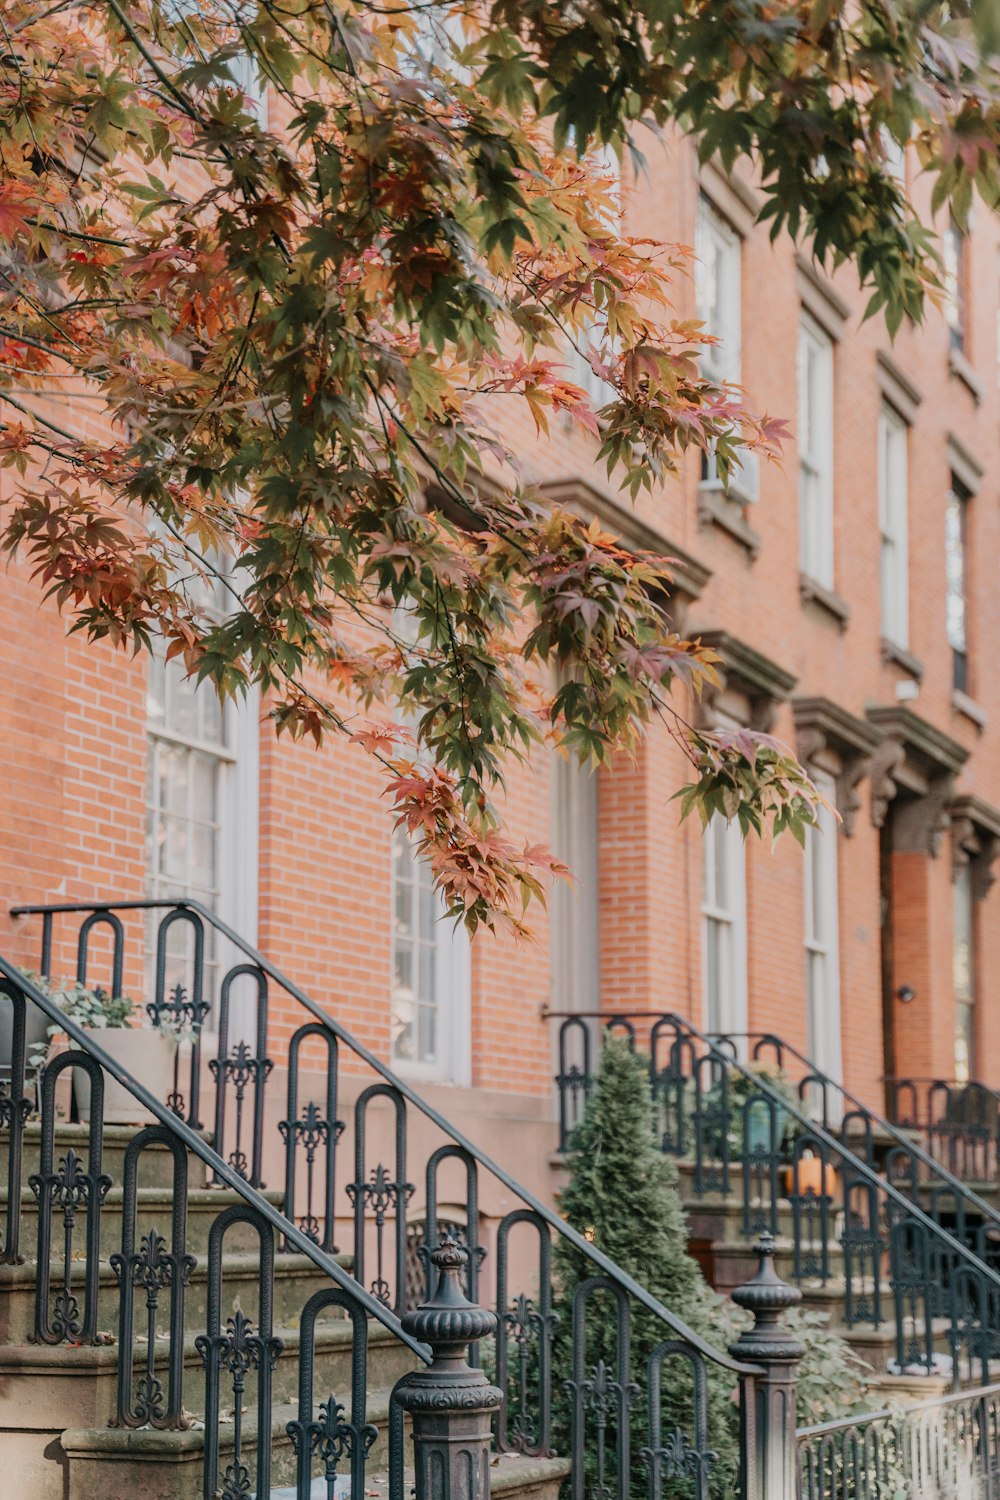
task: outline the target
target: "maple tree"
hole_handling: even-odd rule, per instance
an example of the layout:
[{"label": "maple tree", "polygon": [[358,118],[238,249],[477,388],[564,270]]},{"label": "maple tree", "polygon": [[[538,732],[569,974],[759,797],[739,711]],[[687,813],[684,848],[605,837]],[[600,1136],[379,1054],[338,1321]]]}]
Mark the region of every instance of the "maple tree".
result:
[{"label": "maple tree", "polygon": [[[0,460],[10,472],[0,507],[0,545],[23,556],[78,630],[129,649],[161,649],[227,695],[258,682],[277,728],[295,735],[345,734],[381,763],[396,815],[418,840],[450,909],[468,923],[523,925],[522,908],[557,864],[542,848],[515,848],[496,812],[506,761],[544,740],[596,761],[633,746],[654,714],[663,718],[693,767],[682,807],[798,834],[813,816],[813,789],[792,756],[768,736],[695,730],[670,701],[673,682],[697,688],[713,671],[711,653],[672,629],[669,560],[640,553],[531,492],[504,437],[504,410],[524,402],[542,433],[559,412],[592,433],[602,462],[631,495],[657,487],[687,448],[712,449],[723,477],[744,444],[773,455],[783,432],[699,368],[700,327],[674,317],[670,287],[687,254],[624,233],[605,147],[641,166],[642,132],[670,127],[696,134],[702,154],[754,159],[772,229],[805,237],[825,264],[852,258],[890,328],[920,313],[938,283],[933,236],[917,219],[887,159],[890,143],[910,144],[961,224],[975,189],[996,204],[1000,97],[989,6],[932,0],[530,0],[280,0],[3,0],[0,4]],[[566,349],[574,345],[611,389],[599,413],[566,372]],[[248,81],[247,60],[268,91],[266,114]],[[205,611],[206,579],[223,604]]]}]

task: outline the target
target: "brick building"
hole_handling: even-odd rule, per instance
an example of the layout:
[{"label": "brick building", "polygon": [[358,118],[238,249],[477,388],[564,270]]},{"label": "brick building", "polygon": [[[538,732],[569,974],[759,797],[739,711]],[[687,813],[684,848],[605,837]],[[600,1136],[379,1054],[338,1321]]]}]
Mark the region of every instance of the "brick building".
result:
[{"label": "brick building", "polygon": [[[193,894],[206,901],[376,1051],[479,1138],[520,1158],[552,1116],[553,1035],[542,1010],[675,1009],[715,1031],[776,1030],[877,1107],[885,1073],[1000,1080],[992,984],[1000,963],[1000,893],[989,889],[1000,830],[1000,684],[998,317],[1000,234],[980,205],[968,236],[946,226],[947,304],[891,343],[879,318],[866,324],[851,267],[828,279],[790,245],[755,227],[753,186],[698,167],[690,144],[671,142],[651,154],[649,182],[623,185],[623,212],[630,232],[698,245],[699,277],[676,288],[682,311],[703,316],[721,342],[711,357],[720,376],[742,381],[755,405],[794,423],[782,465],[748,465],[726,491],[699,460],[634,509],[595,464],[596,443],[567,426],[542,443],[512,404],[510,420],[527,468],[540,487],[630,539],[675,557],[678,627],[713,643],[723,660],[722,688],[689,711],[709,722],[745,722],[794,744],[842,821],[827,812],[804,854],[791,840],[743,845],[734,829],[680,825],[671,795],[685,777],[684,759],[658,725],[636,759],[592,775],[539,753],[511,778],[507,818],[514,834],[549,841],[576,869],[576,890],[559,890],[530,947],[482,935],[472,945],[437,920],[434,893],[391,826],[375,775],[359,751],[333,742],[321,752],[276,740],[257,703],[224,710],[175,671],[81,643],[16,564],[5,574],[0,599],[5,669],[0,680],[4,748],[0,795],[0,945],[5,954],[36,964],[37,928],[6,915],[15,903]],[[277,1057],[292,1025],[273,1015],[268,1043]],[[74,954],[56,949],[55,972],[69,972]]]}]

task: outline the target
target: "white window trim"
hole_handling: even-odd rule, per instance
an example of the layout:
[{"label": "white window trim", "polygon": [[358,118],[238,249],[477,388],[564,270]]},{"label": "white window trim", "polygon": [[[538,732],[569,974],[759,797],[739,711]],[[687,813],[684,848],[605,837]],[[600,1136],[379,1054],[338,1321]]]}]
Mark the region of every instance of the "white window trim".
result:
[{"label": "white window trim", "polygon": [[[464,927],[455,927],[453,919],[445,915],[443,903],[438,899],[440,910],[435,926],[435,996],[437,1019],[438,1059],[433,1062],[391,1055],[391,1065],[396,1072],[414,1081],[439,1083],[460,1087],[471,1087],[471,945]],[[391,928],[390,959],[390,984],[394,989],[396,936],[395,863],[390,842],[391,872],[390,912]]]},{"label": "white window trim", "polygon": [[[842,1082],[841,999],[839,953],[839,873],[837,820],[832,810],[836,799],[836,784],[829,773],[813,768],[811,773],[814,784],[829,805],[819,807],[819,826],[807,828],[804,867],[804,944],[806,952],[806,984],[807,1022],[811,1062],[838,1084]],[[813,1017],[810,972],[812,958],[819,958],[824,968],[822,1015]],[[827,938],[810,929],[810,916],[819,909],[824,910],[830,927]],[[814,852],[819,847],[819,889],[812,888],[816,867]],[[836,1110],[837,1094],[827,1100],[828,1111]]]},{"label": "white window trim", "polygon": [[[966,863],[956,870],[953,881],[953,945],[952,972],[955,1009],[954,1072],[958,1082],[966,1082],[975,1075],[977,1068],[977,1014],[976,935],[975,904],[972,888],[970,865]],[[967,956],[968,968],[968,995],[960,995],[958,981],[958,902],[960,894],[967,907],[967,919],[969,951]],[[959,1013],[962,1008],[967,1009],[971,1033],[969,1037],[969,1056],[962,1060],[959,1055]]]},{"label": "white window trim", "polygon": [[[747,964],[746,848],[738,823],[735,819],[727,825],[724,836],[728,857],[732,858],[731,873],[732,900],[729,908],[721,908],[708,901],[705,896],[706,884],[704,868],[702,882],[701,924],[703,1027],[710,1033],[742,1035],[749,1030]],[[730,984],[724,983],[720,994],[717,1017],[712,1016],[712,998],[709,993],[708,939],[711,921],[726,923],[732,937],[731,957],[732,975]],[[708,861],[712,830],[710,824],[703,834],[702,861]],[[739,1055],[745,1055],[746,1042],[742,1039],[738,1044]]]},{"label": "white window trim", "polygon": [[909,510],[908,425],[902,416],[887,402],[882,402],[878,422],[878,500],[880,535],[880,616],[882,637],[905,650],[909,648],[909,600],[908,555]]},{"label": "white window trim", "polygon": [[[834,425],[833,340],[804,308],[801,314],[798,341],[798,428],[799,553],[801,573],[826,588],[833,589],[835,580],[834,537]],[[803,420],[809,397],[806,373],[810,348],[822,357],[822,386],[817,399],[817,408],[808,424]],[[810,525],[804,482],[805,472],[815,478],[818,514]],[[812,446],[806,451],[802,434],[810,430]]]},{"label": "white window trim", "polygon": [[596,1012],[600,1007],[600,941],[598,772],[574,759],[553,752],[552,771],[552,849],[568,866],[575,876],[573,886],[558,881],[550,893],[551,973],[552,1008],[557,1011]]},{"label": "white window trim", "polygon": [[[218,855],[216,915],[252,945],[256,947],[258,927],[259,793],[259,691],[254,685],[241,703],[227,702],[224,706],[225,747],[152,724],[147,726],[147,745],[154,741],[213,756],[221,768],[220,801],[217,809]],[[232,993],[230,1036],[233,1042],[252,1036],[255,1024],[255,1000],[238,981]],[[245,960],[244,952],[219,934],[214,961],[220,980],[232,966]],[[210,1047],[215,1017],[210,1013],[203,1036]],[[147,869],[147,880],[153,883],[178,884],[167,880],[161,882]],[[207,997],[217,1004],[218,995]],[[207,683],[202,690],[213,691]]]},{"label": "white window trim", "polygon": [[[696,265],[695,270],[699,320],[705,324],[707,333],[721,340],[720,344],[703,348],[701,360],[706,372],[714,379],[738,384],[741,380],[742,362],[742,244],[741,237],[719,212],[703,191],[698,200],[696,235]],[[732,327],[727,329],[714,328],[703,298],[705,253],[708,248],[721,248],[728,296],[732,304]]]},{"label": "white window trim", "polygon": [[[454,919],[446,916],[443,901],[438,897],[439,914],[435,928],[435,965],[437,1016],[438,1058],[434,1063],[395,1056],[390,1038],[390,1062],[395,1071],[416,1082],[432,1082],[470,1088],[472,1080],[471,1033],[472,1020],[471,943],[464,926],[455,926]],[[392,850],[397,831],[391,830],[389,842],[390,1021],[395,1001],[396,896],[395,881],[396,861]],[[393,613],[393,625],[398,639],[412,644],[417,629],[412,617],[403,607]],[[401,718],[406,719],[405,706],[401,705]]]}]

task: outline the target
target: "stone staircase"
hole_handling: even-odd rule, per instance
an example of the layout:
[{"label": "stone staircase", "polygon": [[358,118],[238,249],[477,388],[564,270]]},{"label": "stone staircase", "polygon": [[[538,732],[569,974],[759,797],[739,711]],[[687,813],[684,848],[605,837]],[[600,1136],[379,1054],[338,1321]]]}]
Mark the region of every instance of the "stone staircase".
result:
[{"label": "stone staircase", "polygon": [[[565,1144],[596,1074],[603,1037],[619,1034],[648,1058],[657,1135],[662,1149],[675,1160],[690,1231],[690,1248],[711,1285],[728,1294],[753,1272],[755,1238],[763,1229],[775,1236],[777,1272],[800,1289],[805,1305],[826,1314],[831,1329],[846,1339],[873,1368],[875,1384],[894,1394],[934,1395],[946,1388],[977,1388],[1000,1374],[1000,1216],[996,1208],[997,1182],[963,1182],[929,1151],[919,1130],[883,1120],[777,1036],[708,1038],[683,1018],[661,1012],[554,1017],[559,1024],[561,1134]],[[762,1067],[765,1062],[782,1071],[781,1081]],[[789,1079],[798,1084],[797,1097],[788,1098]]]},{"label": "stone staircase", "polygon": [[[54,1000],[0,956],[0,996],[13,1007],[13,1056],[0,1099],[0,1492],[30,1500],[345,1500],[385,1494],[388,1500],[482,1500],[484,1493],[555,1500],[563,1481],[619,1489],[637,1464],[652,1475],[667,1473],[682,1443],[686,1463],[710,1469],[715,1435],[707,1426],[703,1381],[712,1368],[753,1401],[766,1371],[713,1348],[432,1108],[269,962],[196,903],[162,903],[156,947],[162,958],[171,925],[190,925],[202,956],[209,925],[238,951],[239,962],[222,979],[223,1012],[233,978],[248,977],[257,988],[256,1035],[231,1040],[225,1023],[215,1059],[192,1058],[166,1105],[101,1047],[101,1037],[62,1017],[69,1050],[50,1056],[36,1092],[25,1072],[23,1036],[28,1002],[60,1022]],[[113,972],[129,973],[128,940],[145,949],[149,903],[72,911],[80,983],[87,974],[89,934],[101,923],[113,932]],[[592,1270],[567,1309],[554,1307],[553,1246],[561,1238]],[[765,1500],[759,1482],[765,1438],[749,1423],[738,1439],[747,1500]],[[108,1078],[121,1084],[153,1126],[103,1124],[103,1094]],[[88,1075],[95,1118],[85,1126],[65,1118],[66,1081],[81,1070]],[[595,1298],[613,1307],[618,1332],[607,1350],[593,1346],[589,1311]],[[663,1332],[657,1348],[635,1349],[629,1331],[640,1306]],[[186,998],[164,994],[165,963],[158,961],[150,1014],[185,1008]],[[44,915],[42,968],[60,945],[49,910]],[[270,1056],[269,1029],[278,1016],[286,1042]],[[607,1400],[634,1390],[609,1428]],[[195,1077],[213,1132],[194,1117]],[[669,1392],[671,1426],[654,1403]],[[200,997],[208,976],[196,971],[191,982]]]},{"label": "stone staircase", "polygon": [[[185,1429],[166,1431],[117,1425],[120,1284],[111,1261],[122,1240],[124,1152],[138,1131],[128,1126],[104,1126],[103,1168],[112,1182],[101,1204],[98,1337],[94,1343],[40,1343],[34,1338],[38,1266],[29,1249],[37,1243],[38,1198],[27,1185],[21,1193],[21,1234],[28,1253],[20,1264],[0,1266],[0,1428],[5,1470],[17,1474],[23,1500],[101,1500],[141,1493],[143,1500],[201,1500],[203,1490],[205,1363],[195,1341],[205,1328],[209,1286],[207,1254],[210,1233],[221,1212],[244,1202],[237,1192],[209,1185],[206,1164],[193,1160],[188,1183],[186,1249],[195,1262],[186,1281],[183,1346]],[[272,1379],[272,1495],[294,1482],[294,1456],[287,1426],[296,1419],[301,1365],[300,1313],[312,1295],[329,1287],[329,1278],[302,1254],[276,1254],[269,1289],[272,1337],[279,1343]],[[369,1319],[364,1420],[378,1429],[369,1456],[374,1478],[386,1463],[390,1395],[398,1380],[420,1363],[389,1329]],[[260,1327],[260,1262],[253,1226],[237,1222],[227,1239],[220,1266],[226,1318],[240,1310]],[[312,1376],[318,1390],[342,1392],[349,1417],[354,1331],[345,1313],[336,1309],[316,1326]],[[147,1150],[148,1174],[137,1192],[136,1242],[171,1221],[171,1153],[154,1145]],[[89,1127],[61,1122],[55,1126],[57,1160],[72,1152],[86,1159]],[[526,1493],[554,1495],[565,1466],[552,1460],[525,1473]],[[170,1349],[164,1289],[158,1288],[154,1369],[163,1373]],[[39,1169],[40,1123],[27,1121],[24,1146],[25,1184]],[[258,1423],[249,1414],[243,1426],[242,1461],[253,1473],[259,1439]],[[132,1357],[135,1371],[146,1368],[149,1344],[140,1305]],[[224,1467],[232,1460],[235,1428],[232,1411],[221,1413],[220,1448]],[[521,1495],[517,1461],[504,1466],[505,1494]],[[56,1285],[66,1269],[62,1258],[51,1261],[50,1273]],[[7,1146],[0,1143],[0,1181],[7,1178]],[[251,1408],[257,1393],[251,1380],[246,1395]],[[267,1199],[280,1206],[282,1193],[269,1190]],[[7,1210],[6,1194],[0,1192],[0,1214]],[[337,1255],[338,1263],[349,1268],[350,1256]]]}]

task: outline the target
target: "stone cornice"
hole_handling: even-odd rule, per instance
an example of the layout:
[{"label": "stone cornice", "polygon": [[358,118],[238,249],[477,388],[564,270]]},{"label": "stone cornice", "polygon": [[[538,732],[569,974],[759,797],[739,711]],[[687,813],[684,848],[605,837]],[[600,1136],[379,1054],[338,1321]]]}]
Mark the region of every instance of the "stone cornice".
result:
[{"label": "stone cornice", "polygon": [[859,718],[828,698],[822,697],[796,697],[792,704],[796,728],[800,732],[811,731],[822,734],[827,743],[840,754],[849,751],[870,755],[882,740],[882,732],[865,719]]},{"label": "stone cornice", "polygon": [[963,794],[953,800],[949,809],[952,821],[952,842],[953,866],[956,872],[963,867],[968,867],[971,873],[973,897],[981,901],[995,882],[993,867],[1000,852],[1000,810],[973,794]]},{"label": "stone cornice", "polygon": [[702,643],[718,653],[722,664],[716,668],[721,680],[719,688],[703,691],[702,718],[708,720],[720,695],[729,687],[744,695],[750,702],[750,726],[768,733],[773,722],[775,705],[789,698],[798,678],[724,629],[692,632]]},{"label": "stone cornice", "polygon": [[831,700],[823,697],[794,698],[792,705],[799,758],[807,766],[828,750],[837,757],[839,768],[836,774],[837,805],[845,835],[851,836],[861,803],[856,788],[870,767],[873,755],[882,740],[882,733],[867,721],[857,717]]},{"label": "stone cornice", "polygon": [[712,574],[710,568],[640,517],[609,492],[588,479],[580,476],[569,476],[562,479],[546,481],[537,487],[544,497],[589,519],[595,516],[616,532],[626,545],[667,557],[672,560],[673,591],[690,600],[698,599]]},{"label": "stone cornice", "polygon": [[953,797],[955,778],[970,753],[958,742],[902,705],[878,705],[867,709],[867,718],[886,736],[872,759],[872,820],[880,828],[888,817],[889,805],[901,791],[912,794],[900,799],[893,816],[893,852],[914,852],[936,857],[950,822],[949,808]]},{"label": "stone cornice", "polygon": [[1000,810],[974,794],[961,794],[953,800],[950,810],[954,818],[968,820],[977,830],[1000,839]]},{"label": "stone cornice", "polygon": [[971,753],[957,741],[903,705],[876,705],[866,711],[867,720],[886,736],[895,739],[903,746],[908,760],[912,759],[920,770],[931,776],[958,773]]}]

